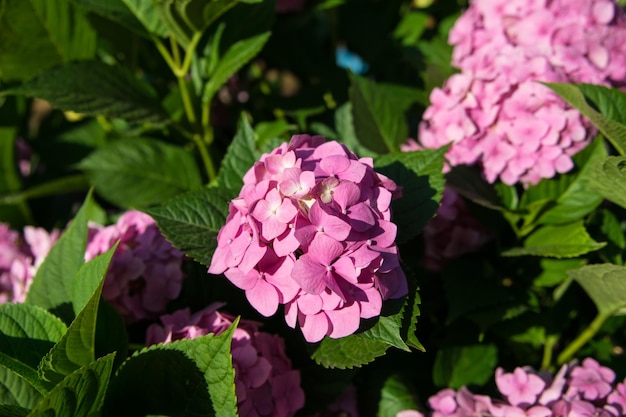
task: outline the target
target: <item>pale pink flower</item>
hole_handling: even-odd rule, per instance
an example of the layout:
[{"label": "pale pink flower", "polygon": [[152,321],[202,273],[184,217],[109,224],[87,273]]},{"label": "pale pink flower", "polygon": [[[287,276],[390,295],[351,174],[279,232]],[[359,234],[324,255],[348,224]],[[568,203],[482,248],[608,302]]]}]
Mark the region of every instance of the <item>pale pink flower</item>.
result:
[{"label": "pale pink flower", "polygon": [[572,369],[570,374],[568,395],[581,394],[582,398],[589,400],[594,400],[605,397],[612,391],[612,384],[615,379],[615,373],[609,368],[601,366],[598,362],[591,358],[587,358],[582,362],[582,366],[577,366]]},{"label": "pale pink flower", "polygon": [[[304,393],[300,386],[300,373],[292,368],[291,362],[286,355],[283,338],[259,331],[259,324],[248,320],[240,320],[238,327],[234,332],[231,345],[231,351],[235,373],[235,389],[239,416],[292,417],[304,404]],[[183,339],[190,339],[209,334],[220,335],[232,325],[234,317],[217,310],[225,304],[215,303],[193,314],[187,309],[179,310],[169,315],[165,315],[160,318],[161,324],[152,324],[147,328],[146,344],[167,343]]]},{"label": "pale pink flower", "polygon": [[517,367],[513,373],[505,373],[501,367],[496,370],[496,383],[501,393],[506,396],[510,404],[515,405],[531,405],[535,403],[538,397],[544,389],[546,384],[541,378],[534,374],[526,372],[523,368]]}]

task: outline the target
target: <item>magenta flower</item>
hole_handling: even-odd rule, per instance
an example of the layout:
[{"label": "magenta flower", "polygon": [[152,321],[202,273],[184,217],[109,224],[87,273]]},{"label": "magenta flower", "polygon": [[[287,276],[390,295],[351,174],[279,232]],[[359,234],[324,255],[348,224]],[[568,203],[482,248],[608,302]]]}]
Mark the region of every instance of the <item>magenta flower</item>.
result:
[{"label": "magenta flower", "polygon": [[[300,386],[300,372],[291,368],[291,362],[285,353],[284,341],[280,337],[259,331],[259,324],[248,320],[241,320],[233,335],[231,350],[235,372],[235,390],[239,415],[258,417],[264,416],[281,417],[292,417],[304,404],[304,393]],[[161,324],[152,324],[147,328],[146,344],[166,343],[187,338],[194,338],[211,333],[218,335],[224,332],[233,323],[234,317],[217,311],[224,303],[215,303],[192,315],[188,309],[179,310],[170,315],[165,315],[160,318]]]},{"label": "magenta flower", "polygon": [[582,366],[574,367],[570,374],[568,395],[581,394],[582,398],[589,400],[595,400],[602,397],[606,397],[612,390],[612,384],[615,379],[615,373],[610,369],[606,367],[600,366],[598,362],[591,358],[587,358],[583,361]]},{"label": "magenta flower", "polygon": [[452,64],[462,71],[452,76],[441,89],[435,88],[431,94],[431,105],[424,113],[419,132],[420,147],[435,148],[452,143],[447,155],[447,168],[461,164],[481,164],[486,180],[492,183],[498,179],[507,184],[522,183],[533,184],[544,178],[567,172],[573,168],[572,156],[587,145],[596,133],[585,119],[549,89],[537,82],[567,82],[622,86],[626,84],[626,18],[614,1],[600,0],[509,1],[505,0],[474,0],[467,11],[459,18],[449,34],[449,41],[454,47]]},{"label": "magenta flower", "polygon": [[184,276],[182,269],[184,254],[170,244],[161,234],[154,220],[146,214],[136,211],[128,211],[121,216],[116,224],[106,227],[91,225],[90,237],[84,258],[88,261],[112,248],[116,241],[121,240],[109,266],[102,293],[103,298],[112,304],[128,323],[141,320],[155,318],[164,313],[167,305],[170,301],[177,298],[180,293]]},{"label": "magenta flower", "polygon": [[396,242],[397,227],[391,221],[390,203],[400,193],[393,181],[375,172],[371,158],[359,159],[343,145],[333,141],[327,143],[322,136],[295,135],[291,141],[262,156],[244,176],[244,184],[238,197],[231,202],[226,223],[218,235],[218,244],[208,271],[212,274],[223,274],[234,284],[245,291],[250,304],[265,316],[273,315],[281,304],[285,305],[285,321],[292,327],[299,325],[307,342],[317,342],[325,336],[337,338],[349,335],[358,330],[361,318],[371,318],[380,315],[383,300],[404,297],[407,292],[406,278],[400,267]]},{"label": "magenta flower", "polygon": [[500,392],[506,396],[510,404],[515,405],[529,405],[534,404],[546,385],[544,381],[536,375],[526,372],[524,369],[517,367],[513,373],[505,373],[501,367],[496,370],[496,383]]}]

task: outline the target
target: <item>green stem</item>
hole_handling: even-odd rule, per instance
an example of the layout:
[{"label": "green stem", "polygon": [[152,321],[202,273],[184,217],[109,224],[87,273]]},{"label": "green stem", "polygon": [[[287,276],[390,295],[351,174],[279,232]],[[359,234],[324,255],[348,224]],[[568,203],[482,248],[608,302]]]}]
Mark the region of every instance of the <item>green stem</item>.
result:
[{"label": "green stem", "polygon": [[207,145],[203,141],[200,135],[194,134],[192,138],[196,145],[199,151],[204,164],[209,181],[210,182],[214,180],[216,176],[215,168],[212,161],[207,149]]},{"label": "green stem", "polygon": [[552,335],[548,335],[544,344],[543,356],[541,366],[541,370],[549,370],[552,360],[554,346],[558,340],[556,336]]},{"label": "green stem", "polygon": [[212,97],[207,101],[203,101],[202,106],[201,124],[203,129],[204,135],[203,139],[206,144],[209,145],[213,142],[213,130],[210,124],[210,117]]},{"label": "green stem", "polygon": [[84,174],[79,174],[52,180],[19,192],[18,193],[10,194],[0,197],[0,204],[20,204],[32,198],[37,198],[56,194],[67,193],[86,190],[89,188],[89,182],[87,178]]},{"label": "green stem", "polygon": [[174,61],[170,53],[163,43],[158,38],[153,36],[152,39],[158,50],[168,65],[171,70],[176,74],[179,68],[177,64]]},{"label": "green stem", "polygon": [[183,104],[188,121],[192,124],[196,124],[196,117],[191,100],[188,89],[187,88],[187,84],[184,76],[177,76],[177,78]]},{"label": "green stem", "polygon": [[603,324],[612,314],[610,313],[599,313],[584,331],[561,352],[557,359],[557,363],[561,365],[569,361],[576,353],[583,346],[596,334]]}]

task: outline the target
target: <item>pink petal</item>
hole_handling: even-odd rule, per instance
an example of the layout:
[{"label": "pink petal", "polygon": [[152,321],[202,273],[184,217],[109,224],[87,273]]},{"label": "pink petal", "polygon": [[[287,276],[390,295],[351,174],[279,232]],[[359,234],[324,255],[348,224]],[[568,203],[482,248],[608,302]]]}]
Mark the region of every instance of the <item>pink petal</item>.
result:
[{"label": "pink petal", "polygon": [[332,331],[330,334],[330,338],[338,338],[347,336],[357,331],[360,323],[360,309],[358,303],[352,303],[351,305],[343,307],[342,309],[329,311],[326,312],[332,325]]},{"label": "pink petal", "polygon": [[257,284],[253,288],[246,291],[246,296],[251,305],[264,316],[268,317],[274,314],[277,310],[279,302],[279,299],[277,291],[272,285],[262,280],[257,280]]},{"label": "pink petal", "polygon": [[291,275],[294,281],[299,284],[303,290],[310,294],[319,294],[326,288],[325,276],[327,272],[326,266],[322,265],[314,259],[312,260],[310,255],[307,254],[302,256],[296,261]]},{"label": "pink petal", "polygon": [[302,332],[306,341],[312,343],[320,341],[327,333],[330,327],[329,319],[324,312],[314,315],[304,316],[302,321],[300,323]]}]

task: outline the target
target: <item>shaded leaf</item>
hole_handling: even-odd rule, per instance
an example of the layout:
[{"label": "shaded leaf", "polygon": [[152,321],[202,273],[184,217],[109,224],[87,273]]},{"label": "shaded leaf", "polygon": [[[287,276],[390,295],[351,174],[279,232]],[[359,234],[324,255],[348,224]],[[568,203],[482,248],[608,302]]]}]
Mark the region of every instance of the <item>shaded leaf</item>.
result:
[{"label": "shaded leaf", "polygon": [[18,86],[1,90],[0,95],[16,94],[39,98],[46,100],[53,106],[65,111],[72,111],[92,116],[104,115],[110,117],[123,119],[132,124],[148,123],[157,124],[165,123],[168,119],[165,111],[161,108],[155,93],[147,83],[143,83],[125,70],[118,66],[110,66],[98,61],[73,61],[47,69],[36,77]]},{"label": "shaded leaf", "polygon": [[458,346],[442,348],[437,353],[434,364],[433,373],[433,382],[439,387],[445,387],[457,389],[463,386],[472,384],[483,385],[491,379],[497,364],[498,350],[496,346],[491,344],[479,344],[481,345]]},{"label": "shaded leaf", "polygon": [[623,171],[626,166],[626,157],[620,156],[609,156],[604,159],[597,161],[592,168],[592,172],[590,176],[590,187],[603,197],[612,202],[626,209],[626,172]]},{"label": "shaded leaf", "polygon": [[61,63],[79,59],[89,59],[95,55],[97,43],[96,34],[81,11],[76,9],[66,0],[11,0],[3,2],[0,17],[0,79],[21,80],[29,79],[50,67]]},{"label": "shaded leaf", "polygon": [[32,385],[28,381],[18,374],[10,369],[0,365],[0,401],[4,405],[10,405],[22,407],[29,409],[35,407],[42,397],[42,394]]},{"label": "shaded leaf", "polygon": [[568,271],[568,275],[579,283],[594,302],[600,314],[605,315],[613,314],[622,308],[626,307],[626,267],[610,264],[596,264],[592,265],[587,265],[580,268]]},{"label": "shaded leaf", "polygon": [[412,392],[412,388],[405,379],[399,375],[392,375],[385,380],[380,394],[381,396],[378,408],[377,417],[395,417],[400,411],[407,410],[416,410],[420,408],[416,397]]},{"label": "shaded leaf", "polygon": [[441,200],[444,186],[444,178],[442,171],[446,147],[435,150],[430,150],[407,152],[401,152],[383,155],[376,159],[374,165],[375,169],[393,180],[402,187],[402,197],[392,202],[392,220],[398,227],[397,243],[405,243],[419,234],[430,219],[434,216]]},{"label": "shaded leaf", "polygon": [[148,32],[159,37],[168,37],[168,31],[165,24],[162,20],[157,9],[152,1],[138,0],[122,0],[127,7]]},{"label": "shaded leaf", "polygon": [[534,232],[525,240],[523,248],[516,248],[510,249],[502,253],[503,256],[517,256],[528,255],[561,258],[568,258],[575,257],[598,250],[607,244],[603,242],[596,242],[590,237],[581,221],[577,221],[569,224],[556,226],[548,225],[542,227]]},{"label": "shaded leaf", "polygon": [[[149,2],[143,2],[128,0],[70,0],[74,3],[81,6],[89,11],[119,23],[136,32],[143,35],[147,35],[147,28],[151,26],[149,21],[145,27],[127,5],[133,6],[136,14],[140,15],[143,19],[148,19],[147,14],[154,9]],[[160,35],[157,28],[154,33],[161,36],[165,36],[165,30]],[[158,25],[159,21],[154,23]],[[144,10],[140,10],[143,6]]]},{"label": "shaded leaf", "polygon": [[221,165],[217,178],[218,183],[224,187],[237,192],[231,197],[236,197],[243,184],[243,178],[246,173],[254,164],[260,158],[261,154],[256,147],[255,134],[245,115],[242,114],[237,132],[228,148]]},{"label": "shaded leaf", "polygon": [[154,218],[165,237],[175,246],[191,257],[204,265],[209,266],[213,252],[217,246],[217,235],[220,229],[225,223],[230,199],[233,194],[232,190],[217,188],[208,188],[184,194],[173,199],[160,206],[143,210]]},{"label": "shaded leaf", "polygon": [[110,202],[123,207],[144,207],[164,202],[170,198],[184,192],[201,188],[202,182],[198,167],[192,155],[180,147],[171,145],[152,139],[120,139],[96,150],[80,163],[79,167],[87,173],[97,192]]}]

